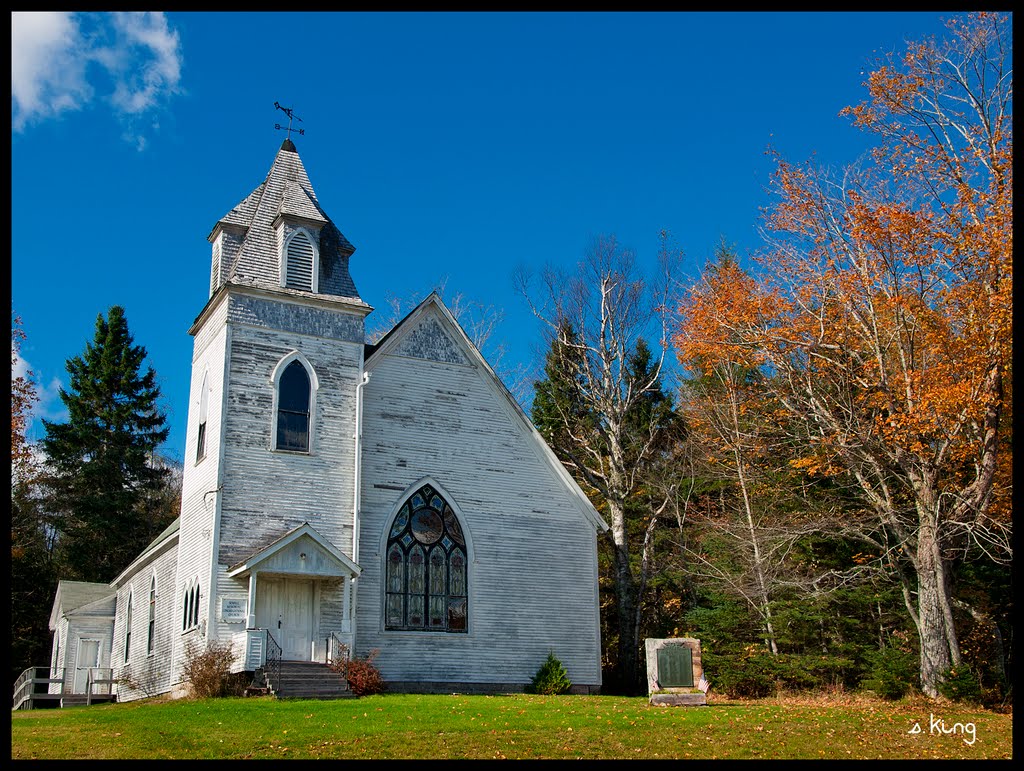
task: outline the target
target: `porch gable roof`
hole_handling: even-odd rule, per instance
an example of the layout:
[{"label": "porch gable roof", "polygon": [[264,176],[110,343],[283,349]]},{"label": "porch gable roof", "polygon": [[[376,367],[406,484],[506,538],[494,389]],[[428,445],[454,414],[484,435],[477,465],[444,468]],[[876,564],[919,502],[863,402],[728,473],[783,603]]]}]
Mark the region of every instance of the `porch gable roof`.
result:
[{"label": "porch gable roof", "polygon": [[55,630],[57,622],[62,615],[67,615],[86,606],[108,600],[116,594],[116,590],[107,584],[61,580],[58,584],[49,620],[49,630]]},{"label": "porch gable roof", "polygon": [[301,538],[307,537],[315,543],[317,547],[323,551],[328,558],[352,576],[358,576],[361,572],[361,568],[350,558],[342,552],[307,522],[290,531],[244,560],[228,568],[228,577],[244,577],[260,565],[267,562],[276,555],[281,553]]}]

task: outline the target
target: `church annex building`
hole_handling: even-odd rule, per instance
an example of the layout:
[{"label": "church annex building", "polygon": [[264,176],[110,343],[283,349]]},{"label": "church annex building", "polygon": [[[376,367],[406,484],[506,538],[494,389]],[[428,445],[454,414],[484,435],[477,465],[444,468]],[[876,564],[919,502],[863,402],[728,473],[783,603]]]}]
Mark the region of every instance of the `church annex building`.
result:
[{"label": "church annex building", "polygon": [[183,690],[181,671],[187,647],[231,641],[234,672],[251,672],[256,678],[291,662],[323,663],[349,651],[362,659],[371,652],[389,690],[415,692],[521,692],[551,651],[562,661],[576,692],[597,692],[602,684],[596,537],[607,526],[437,295],[433,293],[374,345],[366,344],[364,321],[372,309],[359,295],[348,268],[354,247],[324,213],[293,142],[285,139],[264,181],[212,227],[208,301],[188,331],[194,340],[180,516],[109,584],[60,581],[52,610],[51,692],[83,693],[99,681],[121,702]]}]

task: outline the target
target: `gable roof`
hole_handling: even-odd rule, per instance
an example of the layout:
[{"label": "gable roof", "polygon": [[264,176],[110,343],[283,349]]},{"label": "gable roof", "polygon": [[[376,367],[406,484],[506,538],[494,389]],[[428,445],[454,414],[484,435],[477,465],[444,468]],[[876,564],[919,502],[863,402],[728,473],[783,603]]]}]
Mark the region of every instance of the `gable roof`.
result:
[{"label": "gable roof", "polygon": [[334,561],[353,576],[358,576],[361,572],[361,568],[309,524],[305,522],[251,555],[251,556],[240,562],[228,568],[228,577],[237,577],[246,575],[254,568],[279,553],[304,536],[309,538]]},{"label": "gable roof", "polygon": [[177,542],[180,525],[180,516],[172,522],[110,583],[111,587],[118,588],[129,578],[147,563],[171,546]]},{"label": "gable roof", "polygon": [[87,606],[110,598],[116,594],[116,590],[108,584],[62,580],[58,584],[49,620],[49,629],[54,630],[61,615],[67,615]]},{"label": "gable roof", "polygon": [[343,297],[358,304],[363,304],[348,269],[348,258],[356,249],[322,210],[303,164],[293,144],[286,140],[276,154],[273,164],[264,181],[251,193],[217,222],[209,236],[212,241],[220,227],[243,231],[242,243],[232,258],[226,274],[229,283],[280,290],[277,263],[278,245],[275,223],[281,215],[296,218],[298,223],[320,229],[321,260],[330,277],[330,281],[322,281],[317,294]]},{"label": "gable roof", "polygon": [[384,335],[372,349],[365,352],[364,370],[370,370],[382,357],[400,350],[405,338],[418,326],[418,322],[433,311],[435,316],[446,326],[466,359],[463,363],[477,367],[483,371],[486,379],[522,427],[545,464],[550,467],[570,493],[579,513],[601,531],[607,531],[609,527],[581,488],[554,453],[511,393],[497,375],[448,309],[437,292],[433,291],[421,303]]}]

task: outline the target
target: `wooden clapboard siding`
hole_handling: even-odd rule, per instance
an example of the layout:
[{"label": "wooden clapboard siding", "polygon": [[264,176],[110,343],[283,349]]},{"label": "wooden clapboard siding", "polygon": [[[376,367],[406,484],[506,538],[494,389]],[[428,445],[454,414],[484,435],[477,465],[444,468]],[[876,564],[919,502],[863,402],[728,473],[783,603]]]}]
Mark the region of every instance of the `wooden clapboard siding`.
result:
[{"label": "wooden clapboard siding", "polygon": [[[248,599],[248,577],[232,578],[227,575],[228,568],[246,559],[306,521],[344,553],[352,552],[352,513],[354,506],[355,389],[362,369],[362,316],[323,307],[312,308],[291,302],[276,302],[263,297],[241,296],[230,299],[228,314],[229,335],[225,390],[220,509],[210,635],[223,640],[246,628],[244,622],[225,622],[220,618],[218,600],[221,595]],[[273,373],[284,357],[297,351],[315,371],[318,387],[314,395],[310,452],[303,455],[272,450],[275,427]],[[320,588],[319,628],[315,632],[340,629],[341,605],[340,582],[329,578]],[[260,569],[293,572],[288,565],[277,565],[284,555]]]},{"label": "wooden clapboard siding", "polygon": [[[170,622],[172,647],[169,666],[171,683],[179,682],[186,640],[198,636],[194,630],[182,635],[182,616],[184,605],[184,591],[187,583],[197,578],[200,583],[200,624],[208,624],[208,602],[210,598],[211,571],[218,499],[220,457],[223,452],[224,406],[222,398],[228,334],[226,324],[228,303],[222,294],[219,302],[195,332],[186,436],[180,529]],[[207,379],[208,394],[205,457],[197,461],[198,423],[200,396],[204,375]]]},{"label": "wooden clapboard siding", "polygon": [[[380,351],[366,363],[371,376],[365,388],[360,562],[363,572],[359,582],[357,612],[357,653],[379,648],[378,665],[387,680],[516,683],[529,683],[550,650],[563,662],[573,683],[592,685],[601,683],[595,524],[581,514],[578,502],[537,443],[539,437],[528,428],[486,370],[466,354],[463,365]],[[429,476],[449,495],[469,539],[469,634],[383,631],[381,587],[384,549],[390,522],[403,498],[422,477]],[[434,314],[444,328],[442,314]],[[393,351],[409,350],[394,344]]]},{"label": "wooden clapboard siding", "polygon": [[[85,638],[98,640],[98,667],[110,667],[116,598],[112,590],[103,597],[106,588],[99,584],[79,584],[88,588],[86,595],[71,589],[68,582],[61,581],[51,616],[51,622],[54,633],[50,658],[51,676],[58,678],[64,675],[68,678],[65,684],[66,689],[70,689],[74,682],[80,641]],[[49,683],[48,692],[54,695],[62,691],[61,683]],[[54,657],[53,646],[58,648]],[[89,601],[90,596],[96,598]]]},{"label": "wooden clapboard siding", "polygon": [[[242,561],[305,521],[338,547],[350,553],[354,488],[355,393],[361,362],[362,344],[233,323],[231,333],[223,464],[224,468],[218,563],[226,567]],[[280,360],[297,350],[314,369],[319,385],[314,397],[310,453],[290,453],[271,450],[275,426],[273,373]]]},{"label": "wooden clapboard siding", "polygon": [[[181,634],[181,616],[176,587],[178,552],[177,542],[172,542],[149,559],[139,564],[131,575],[123,577],[117,592],[117,613],[114,626],[111,665],[115,677],[120,680],[117,689],[119,701],[128,701],[167,692],[180,680],[180,674],[171,670],[174,643]],[[155,624],[153,654],[147,651],[150,589],[154,575],[156,580]],[[132,639],[128,662],[124,658],[128,599],[130,591],[132,595]]]},{"label": "wooden clapboard siding", "polygon": [[[61,669],[67,665],[65,662],[70,660],[67,655],[68,635],[67,635],[69,623],[67,619],[62,617],[58,621],[54,630],[53,642],[51,646],[51,659],[50,666],[54,669]],[[56,657],[54,657],[53,645],[57,646]]]},{"label": "wooden clapboard siding", "polygon": [[318,618],[319,626],[315,633],[319,640],[325,639],[329,633],[337,633],[342,629],[343,615],[343,595],[345,579],[340,578],[328,579],[319,581],[319,614]]}]

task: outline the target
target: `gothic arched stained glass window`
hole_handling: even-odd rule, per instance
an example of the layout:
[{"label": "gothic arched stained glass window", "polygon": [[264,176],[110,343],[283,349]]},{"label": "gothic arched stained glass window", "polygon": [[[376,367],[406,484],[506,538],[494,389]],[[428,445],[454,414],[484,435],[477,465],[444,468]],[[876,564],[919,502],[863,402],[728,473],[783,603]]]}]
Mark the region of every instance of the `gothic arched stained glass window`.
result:
[{"label": "gothic arched stained glass window", "polygon": [[423,631],[468,632],[467,557],[465,538],[457,517],[451,507],[432,485],[427,484],[417,490],[402,506],[394,520],[387,543],[385,573],[385,628],[389,630],[416,630]]}]

